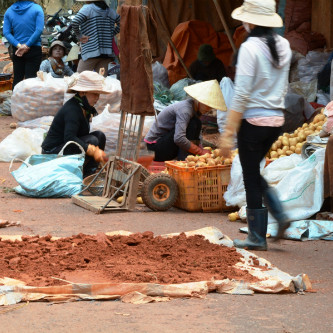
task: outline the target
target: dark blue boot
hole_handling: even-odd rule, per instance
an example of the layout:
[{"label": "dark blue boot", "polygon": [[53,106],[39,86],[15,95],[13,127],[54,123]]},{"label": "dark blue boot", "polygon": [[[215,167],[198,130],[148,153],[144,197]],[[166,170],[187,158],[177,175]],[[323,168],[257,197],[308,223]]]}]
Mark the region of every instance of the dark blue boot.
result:
[{"label": "dark blue boot", "polygon": [[246,209],[247,214],[248,232],[248,236],[245,240],[241,240],[235,239],[233,243],[235,247],[251,250],[267,251],[267,245],[266,238],[268,218],[268,212],[267,208],[262,208],[260,209]]}]

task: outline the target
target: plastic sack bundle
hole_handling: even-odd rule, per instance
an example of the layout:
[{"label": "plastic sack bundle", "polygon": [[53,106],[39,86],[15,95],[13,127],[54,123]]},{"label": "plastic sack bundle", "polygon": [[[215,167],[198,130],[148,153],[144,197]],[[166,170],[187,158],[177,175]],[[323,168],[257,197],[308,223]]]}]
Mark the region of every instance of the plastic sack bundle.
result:
[{"label": "plastic sack bundle", "polygon": [[[122,92],[120,81],[115,78],[110,77],[106,77],[104,81],[104,85],[107,90],[112,92],[109,94],[101,94],[98,101],[95,106],[94,106],[98,113],[102,113],[107,106],[110,113],[115,113],[120,112],[120,106],[121,102]],[[74,96],[74,94],[65,92],[63,99],[63,104],[67,101]],[[80,74],[76,73],[70,77],[66,79],[67,85]]]},{"label": "plastic sack bundle", "polygon": [[[243,180],[243,176],[242,169],[239,158],[239,155],[237,154],[233,161],[230,173],[230,181],[226,191],[223,196],[226,202],[226,206],[236,206],[241,207],[246,204],[246,196],[244,184]],[[261,173],[264,169],[265,163],[265,159],[263,159],[260,164]]]},{"label": "plastic sack bundle", "polygon": [[[289,170],[276,186],[275,188],[284,207],[291,221],[306,219],[312,216],[320,210],[324,200],[323,181],[325,150],[324,148],[316,151],[310,157],[303,161],[293,168]],[[269,222],[275,222],[275,220],[269,218]]]},{"label": "plastic sack bundle", "polygon": [[153,83],[154,89],[154,98],[155,102],[157,100],[164,104],[165,105],[169,105],[174,98],[173,94],[172,94],[168,88],[166,88],[157,82],[155,82]]},{"label": "plastic sack bundle", "polygon": [[18,122],[17,125],[19,127],[29,128],[32,129],[37,128],[41,128],[46,131],[48,131],[51,125],[54,118],[53,116],[43,116],[45,117],[35,118],[37,119],[28,120],[24,122]]},{"label": "plastic sack bundle", "polygon": [[169,77],[168,78],[168,73],[167,69],[159,62],[157,61],[152,65],[153,81],[158,83],[164,87],[166,88],[170,88]]},{"label": "plastic sack bundle", "polygon": [[38,72],[39,77],[27,79],[20,82],[16,85],[12,95],[11,104],[11,113],[14,118],[20,121],[24,121],[46,116],[54,116],[63,104],[64,93],[67,88],[67,86],[64,79],[60,78],[53,78],[51,74],[49,73]]},{"label": "plastic sack bundle", "polygon": [[0,161],[5,162],[9,162],[16,158],[25,160],[29,156],[35,154],[41,154],[41,145],[44,138],[45,130],[38,128],[34,129],[22,128],[17,128],[0,143]]},{"label": "plastic sack bundle", "polygon": [[12,92],[13,91],[9,90],[0,93],[0,115],[11,115],[11,102]]},{"label": "plastic sack bundle", "polygon": [[186,99],[187,94],[186,93],[184,90],[184,87],[197,83],[198,82],[194,80],[189,78],[184,78],[175,83],[171,86],[170,91],[173,95],[174,96],[174,100],[180,101]]},{"label": "plastic sack bundle", "polygon": [[16,192],[26,196],[40,198],[47,198],[70,197],[80,192],[82,187],[82,181],[83,177],[82,170],[85,157],[85,153],[81,145],[82,154],[68,155],[63,156],[63,151],[68,144],[78,144],[70,140],[58,154],[33,155],[26,159],[19,168],[11,173],[15,179],[20,184],[15,189]]}]

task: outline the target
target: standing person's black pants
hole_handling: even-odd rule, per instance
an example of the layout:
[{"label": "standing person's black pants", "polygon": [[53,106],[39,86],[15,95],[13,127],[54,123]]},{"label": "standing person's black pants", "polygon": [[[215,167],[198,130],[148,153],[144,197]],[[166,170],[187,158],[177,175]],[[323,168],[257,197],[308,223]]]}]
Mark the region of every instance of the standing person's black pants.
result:
[{"label": "standing person's black pants", "polygon": [[247,205],[248,209],[262,209],[262,201],[264,189],[268,186],[266,181],[260,174],[260,163],[267,153],[274,142],[278,137],[281,131],[281,127],[256,126],[249,123],[247,120],[243,119],[238,134],[238,149],[241,166],[242,166]]},{"label": "standing person's black pants", "polygon": [[16,56],[15,53],[17,50],[16,46],[13,49],[13,70],[14,74],[13,87],[14,90],[15,85],[24,79],[36,77],[39,70],[42,59],[42,51],[41,46],[31,46],[28,52],[21,57]]},{"label": "standing person's black pants", "polygon": [[[148,150],[155,151],[155,156],[154,161],[161,162],[172,160],[176,158],[179,160],[185,160],[185,159],[189,153],[184,151],[177,146],[174,141],[175,128],[158,139],[156,143],[150,144],[147,143]],[[186,132],[186,138],[191,141],[199,140],[201,131],[202,124],[200,119],[196,117],[192,117],[187,127]]]}]

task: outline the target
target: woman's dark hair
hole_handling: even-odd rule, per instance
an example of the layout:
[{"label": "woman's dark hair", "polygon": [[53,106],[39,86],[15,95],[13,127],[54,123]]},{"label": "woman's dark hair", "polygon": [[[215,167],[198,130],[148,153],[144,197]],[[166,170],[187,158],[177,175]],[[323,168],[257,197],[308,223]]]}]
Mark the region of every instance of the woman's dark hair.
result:
[{"label": "woman's dark hair", "polygon": [[[258,37],[263,38],[265,42],[269,48],[273,59],[276,64],[279,65],[279,56],[277,52],[276,45],[276,41],[274,37],[276,34],[273,29],[273,28],[270,27],[256,26],[245,39],[244,42],[249,38],[252,37]],[[233,63],[235,65],[237,64],[238,52],[235,55]]]}]

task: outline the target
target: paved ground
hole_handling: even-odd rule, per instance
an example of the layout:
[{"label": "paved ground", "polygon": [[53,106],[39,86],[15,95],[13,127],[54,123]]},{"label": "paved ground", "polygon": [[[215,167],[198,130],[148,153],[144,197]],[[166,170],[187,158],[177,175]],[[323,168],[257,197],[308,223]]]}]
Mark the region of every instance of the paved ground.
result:
[{"label": "paved ground", "polygon": [[[293,276],[307,272],[317,293],[273,295],[257,294],[253,296],[238,296],[210,294],[204,299],[179,299],[164,303],[141,305],[124,304],[118,301],[94,302],[80,302],[61,304],[35,303],[4,313],[5,308],[0,308],[0,332],[151,332],[333,332],[333,315],[332,311],[333,297],[333,242],[318,241],[306,242],[281,241],[280,244],[270,244],[270,250],[259,254]],[[32,199],[19,196],[13,193],[6,193],[4,187],[11,187],[16,184],[8,170],[9,163],[0,163],[0,218],[15,221],[20,220],[23,226],[0,229],[0,236],[4,234],[35,234],[44,235],[50,233],[56,236],[67,236],[81,232],[90,234],[121,229],[134,232],[153,231],[156,235],[173,232],[187,231],[209,226],[216,226],[232,238],[244,236],[237,231],[243,224],[236,222],[232,223],[227,221],[226,214],[218,213],[189,213],[176,209],[163,213],[150,211],[140,205],[134,212],[112,213],[96,215],[72,204],[70,199]],[[0,117],[0,141],[10,133],[9,124],[14,120],[10,117]],[[14,168],[20,166],[15,163]]]}]

